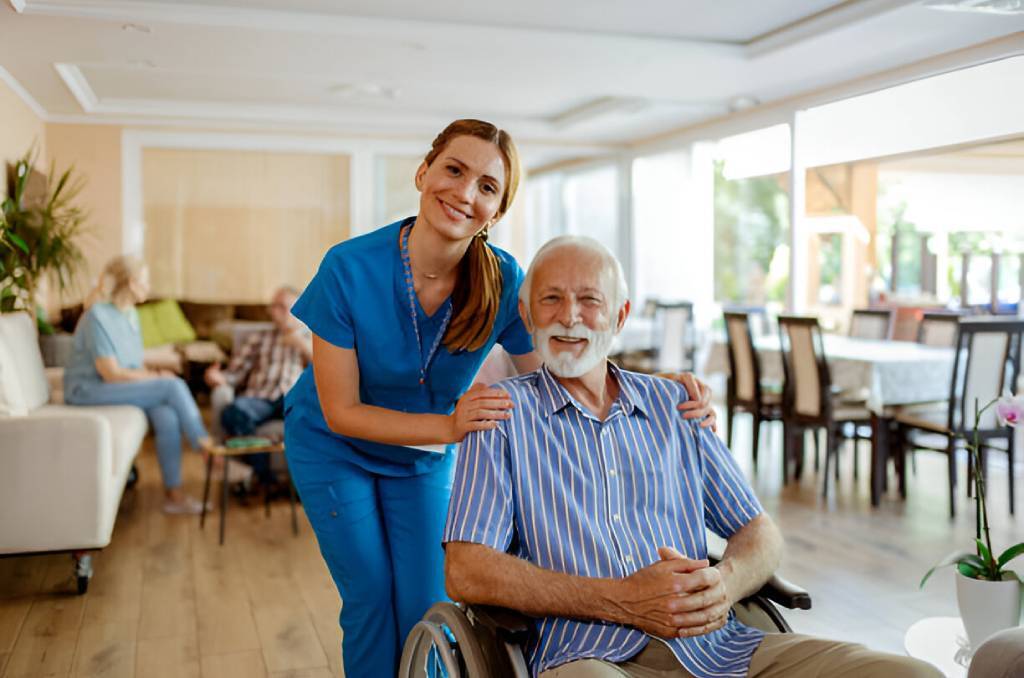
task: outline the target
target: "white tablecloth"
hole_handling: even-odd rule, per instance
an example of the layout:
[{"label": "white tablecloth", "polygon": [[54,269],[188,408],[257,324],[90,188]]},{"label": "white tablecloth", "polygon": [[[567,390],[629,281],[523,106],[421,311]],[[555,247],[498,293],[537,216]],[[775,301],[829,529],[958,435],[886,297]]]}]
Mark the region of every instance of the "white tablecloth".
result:
[{"label": "white tablecloth", "polygon": [[[955,351],[951,348],[936,348],[909,342],[863,339],[837,335],[824,335],[824,349],[833,384],[848,392],[864,392],[867,396],[867,404],[872,411],[880,413],[888,406],[947,400],[949,396],[951,375]],[[772,334],[754,339],[755,348],[761,357],[762,378],[782,382],[783,373],[778,335]],[[707,374],[729,373],[728,350],[724,340],[715,340],[704,369]]]}]

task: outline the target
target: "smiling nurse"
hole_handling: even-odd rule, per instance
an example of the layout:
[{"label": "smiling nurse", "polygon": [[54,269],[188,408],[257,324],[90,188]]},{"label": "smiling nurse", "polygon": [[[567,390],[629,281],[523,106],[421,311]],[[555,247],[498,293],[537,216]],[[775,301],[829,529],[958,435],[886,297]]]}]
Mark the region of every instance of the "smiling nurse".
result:
[{"label": "smiling nurse", "polygon": [[[520,373],[540,367],[517,311],[517,293],[524,274],[511,255],[486,243],[488,230],[508,211],[521,177],[517,151],[508,133],[478,120],[457,120],[438,135],[414,178],[421,197],[418,215],[334,246],[326,255],[316,275],[291,311],[314,332],[314,359],[286,399],[286,447],[289,466],[325,560],[342,597],[343,660],[347,678],[394,676],[405,636],[433,602],[445,599],[441,538],[451,487],[455,445],[470,431],[494,428],[496,420],[510,418],[512,405],[506,392],[470,384],[494,343],[503,345]],[[685,382],[695,400],[686,405],[688,418],[709,415],[709,392],[687,374]]]}]

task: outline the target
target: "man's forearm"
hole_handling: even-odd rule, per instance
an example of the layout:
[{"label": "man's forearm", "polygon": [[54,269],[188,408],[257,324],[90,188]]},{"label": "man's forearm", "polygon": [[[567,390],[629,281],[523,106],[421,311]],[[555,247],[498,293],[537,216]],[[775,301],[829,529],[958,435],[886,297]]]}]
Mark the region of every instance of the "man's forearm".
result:
[{"label": "man's forearm", "polygon": [[727,547],[720,562],[716,567],[721,571],[723,580],[732,604],[756,592],[771,576],[778,567],[781,557],[783,542],[781,534],[768,514],[761,514],[755,518],[729,538]]},{"label": "man's forearm", "polygon": [[547,570],[522,559],[482,545],[463,542],[454,542],[447,545],[446,564],[446,583],[449,595],[455,600],[470,604],[491,605],[513,609],[531,616],[540,617],[549,616],[619,622],[620,610],[614,602],[613,590],[618,580],[576,576]]}]

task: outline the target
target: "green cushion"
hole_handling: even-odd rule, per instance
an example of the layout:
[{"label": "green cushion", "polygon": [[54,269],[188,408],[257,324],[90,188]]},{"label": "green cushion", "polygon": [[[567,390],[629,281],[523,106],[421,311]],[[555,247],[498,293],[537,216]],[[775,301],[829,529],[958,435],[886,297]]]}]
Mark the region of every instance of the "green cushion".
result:
[{"label": "green cushion", "polygon": [[137,307],[139,315],[144,347],[149,347],[167,344],[176,344],[190,342],[196,340],[196,334],[193,328],[186,318],[177,302],[173,298],[150,303]]},{"label": "green cushion", "polygon": [[139,320],[143,344],[145,348],[149,348],[161,345],[165,343],[162,338],[156,320],[154,309],[152,304],[144,304],[136,307]]},{"label": "green cushion", "polygon": [[154,303],[156,322],[161,336],[165,343],[177,344],[190,342],[195,340],[197,336],[193,327],[186,318],[177,302],[171,298]]}]

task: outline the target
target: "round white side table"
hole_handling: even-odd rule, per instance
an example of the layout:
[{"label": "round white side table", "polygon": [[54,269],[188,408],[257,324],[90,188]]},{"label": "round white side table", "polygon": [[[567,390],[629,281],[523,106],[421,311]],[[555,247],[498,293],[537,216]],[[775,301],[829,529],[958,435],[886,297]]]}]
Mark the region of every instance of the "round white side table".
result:
[{"label": "round white side table", "polygon": [[937,667],[948,678],[965,678],[972,654],[961,619],[957,617],[929,617],[915,622],[906,632],[904,642],[905,651],[909,656],[926,661]]}]

